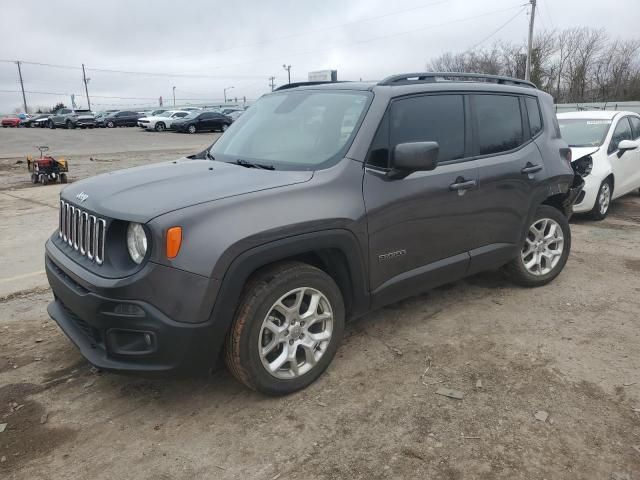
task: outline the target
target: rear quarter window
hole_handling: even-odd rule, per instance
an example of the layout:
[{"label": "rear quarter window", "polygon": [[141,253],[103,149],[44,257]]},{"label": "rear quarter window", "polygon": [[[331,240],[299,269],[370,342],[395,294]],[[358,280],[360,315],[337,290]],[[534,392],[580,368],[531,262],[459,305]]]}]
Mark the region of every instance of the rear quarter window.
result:
[{"label": "rear quarter window", "polygon": [[542,131],[542,121],[539,107],[537,99],[532,97],[525,97],[525,101],[530,131],[530,136],[534,137]]}]

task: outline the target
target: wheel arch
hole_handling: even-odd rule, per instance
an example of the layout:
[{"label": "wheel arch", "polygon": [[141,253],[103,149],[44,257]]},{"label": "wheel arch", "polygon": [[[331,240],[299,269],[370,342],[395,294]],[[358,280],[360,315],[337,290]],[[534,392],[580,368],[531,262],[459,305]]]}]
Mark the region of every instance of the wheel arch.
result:
[{"label": "wheel arch", "polygon": [[347,230],[336,229],[298,235],[264,244],[253,248],[237,256],[230,264],[222,279],[210,317],[214,331],[213,336],[216,342],[214,352],[218,358],[224,339],[231,324],[242,292],[248,280],[259,270],[282,261],[298,261],[316,266],[332,277],[342,292],[348,317],[353,317],[365,313],[369,307],[369,297],[366,264],[358,241],[354,234]]}]

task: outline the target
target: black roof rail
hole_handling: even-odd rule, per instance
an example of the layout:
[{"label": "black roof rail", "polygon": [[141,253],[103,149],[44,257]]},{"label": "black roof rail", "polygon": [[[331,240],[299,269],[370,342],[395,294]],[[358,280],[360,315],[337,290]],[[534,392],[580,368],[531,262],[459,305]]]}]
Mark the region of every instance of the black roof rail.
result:
[{"label": "black roof rail", "polygon": [[298,87],[303,86],[309,86],[325,84],[336,83],[345,83],[345,81],[309,81],[305,82],[298,82],[290,83],[282,85],[275,89],[275,91],[284,90]]},{"label": "black roof rail", "polygon": [[515,78],[504,76],[483,74],[456,72],[419,72],[417,73],[411,73],[392,75],[380,81],[377,85],[385,85],[389,86],[398,85],[405,85],[419,83],[432,83],[444,81],[474,81],[487,82],[506,85],[508,84],[513,85],[537,88],[532,82]]}]

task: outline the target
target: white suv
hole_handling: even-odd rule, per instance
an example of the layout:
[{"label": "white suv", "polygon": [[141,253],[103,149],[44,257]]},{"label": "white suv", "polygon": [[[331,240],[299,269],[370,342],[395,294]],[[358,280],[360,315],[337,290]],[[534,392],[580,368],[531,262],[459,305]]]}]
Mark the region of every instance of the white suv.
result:
[{"label": "white suv", "polygon": [[172,123],[176,120],[185,117],[191,113],[187,111],[177,110],[170,111],[166,111],[156,116],[143,117],[138,120],[138,125],[145,130],[154,130],[160,132],[171,128]]},{"label": "white suv", "polygon": [[585,185],[573,208],[574,212],[590,212],[592,218],[600,220],[606,217],[611,201],[640,187],[640,115],[634,112],[616,111],[581,111],[557,114],[562,137],[571,146],[573,163],[585,158],[592,160],[591,172],[584,177]]}]

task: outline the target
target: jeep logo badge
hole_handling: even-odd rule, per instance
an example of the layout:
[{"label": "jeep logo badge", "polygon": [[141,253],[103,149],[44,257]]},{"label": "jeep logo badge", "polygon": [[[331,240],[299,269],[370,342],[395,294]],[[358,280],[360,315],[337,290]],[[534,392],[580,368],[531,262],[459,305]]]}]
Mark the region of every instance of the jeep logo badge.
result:
[{"label": "jeep logo badge", "polygon": [[76,199],[80,201],[81,203],[85,201],[89,196],[89,195],[82,191],[76,195]]}]

